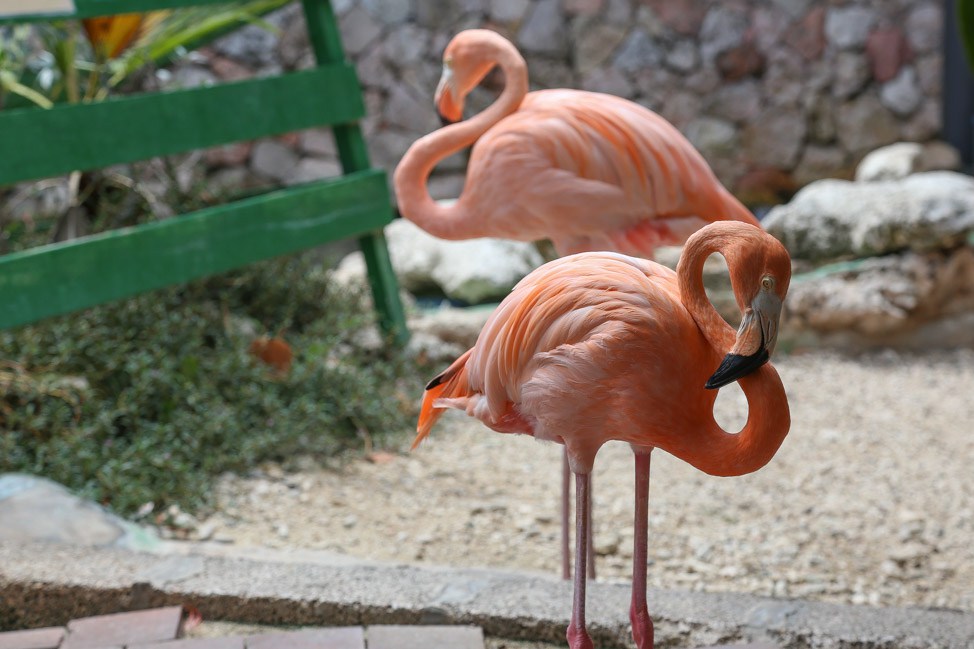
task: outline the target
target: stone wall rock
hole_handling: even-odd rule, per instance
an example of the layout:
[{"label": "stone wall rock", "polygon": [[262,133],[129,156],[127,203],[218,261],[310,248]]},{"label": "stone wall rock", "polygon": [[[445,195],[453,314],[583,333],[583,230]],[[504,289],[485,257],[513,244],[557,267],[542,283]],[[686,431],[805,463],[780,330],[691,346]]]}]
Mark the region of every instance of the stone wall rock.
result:
[{"label": "stone wall rock", "polygon": [[[658,111],[696,141],[722,181],[736,192],[738,183],[772,167],[801,185],[825,177],[848,177],[855,164],[873,148],[899,141],[925,141],[935,137],[940,125],[943,0],[900,1],[872,0],[739,0],[721,3],[691,0],[342,0],[332,3],[339,19],[346,52],[359,71],[369,113],[362,125],[376,163],[391,172],[409,143],[438,126],[432,103],[443,48],[456,32],[471,27],[493,28],[514,41],[527,59],[532,88],[573,87],[622,95]],[[268,18],[280,31],[266,31],[254,25],[221,39],[185,65],[187,72],[171,76],[170,83],[200,83],[304,67],[312,62],[299,5],[294,4]],[[250,160],[237,163],[283,183],[312,169],[328,169],[322,164],[272,163],[287,156],[257,145],[249,151]],[[468,99],[468,113],[482,109],[495,98],[504,80],[496,73]],[[334,148],[298,148],[295,155],[336,162]],[[456,164],[436,171],[456,175]]]}]

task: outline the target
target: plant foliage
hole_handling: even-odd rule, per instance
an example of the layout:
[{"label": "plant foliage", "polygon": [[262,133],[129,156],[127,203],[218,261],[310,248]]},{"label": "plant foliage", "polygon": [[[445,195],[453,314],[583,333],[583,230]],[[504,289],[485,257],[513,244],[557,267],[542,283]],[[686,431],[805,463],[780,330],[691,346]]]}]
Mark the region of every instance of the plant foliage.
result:
[{"label": "plant foliage", "polygon": [[[359,344],[362,330],[370,328],[372,316],[359,295],[336,289],[309,253],[261,263],[236,272],[145,295],[0,334],[0,471],[22,471],[47,476],[123,513],[131,513],[147,502],[193,510],[206,505],[212,479],[221,472],[244,470],[263,460],[284,460],[299,454],[332,454],[408,428],[414,419],[414,387],[421,384],[416,368],[404,357],[386,347]],[[276,375],[246,351],[257,333],[282,331],[296,357],[287,377]]]}]

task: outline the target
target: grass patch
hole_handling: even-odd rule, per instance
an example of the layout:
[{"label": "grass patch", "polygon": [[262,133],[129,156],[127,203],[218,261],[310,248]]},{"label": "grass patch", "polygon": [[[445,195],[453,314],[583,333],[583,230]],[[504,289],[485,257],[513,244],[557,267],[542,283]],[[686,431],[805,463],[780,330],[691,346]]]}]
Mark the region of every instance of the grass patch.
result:
[{"label": "grass patch", "polygon": [[[363,308],[361,296],[336,288],[318,262],[307,254],[255,264],[239,271],[72,314],[0,334],[0,471],[23,471],[48,477],[125,515],[152,501],[158,510],[173,503],[191,512],[207,504],[213,478],[223,471],[240,471],[265,460],[283,460],[298,454],[331,454],[411,429],[423,373],[399,351],[364,344],[362,334],[375,320],[370,308]],[[294,351],[294,363],[287,377],[277,377],[247,351],[256,334],[281,332]]]}]

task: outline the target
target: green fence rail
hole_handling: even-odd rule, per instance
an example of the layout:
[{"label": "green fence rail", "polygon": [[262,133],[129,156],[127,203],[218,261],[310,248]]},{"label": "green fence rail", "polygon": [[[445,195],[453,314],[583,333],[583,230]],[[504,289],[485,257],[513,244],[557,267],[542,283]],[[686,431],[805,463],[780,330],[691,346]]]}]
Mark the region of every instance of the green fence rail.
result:
[{"label": "green fence rail", "polygon": [[[313,127],[329,126],[333,130],[344,176],[276,191],[152,223],[37,248],[0,257],[0,328],[12,327],[242,266],[256,261],[345,238],[357,237],[366,261],[380,324],[402,345],[409,336],[382,229],[393,217],[385,174],[371,167],[358,122],[365,112],[355,71],[345,60],[335,18],[328,0],[303,0],[303,7],[317,66],[310,70],[201,88],[125,96],[101,102],[0,111],[0,185],[93,169]],[[213,0],[76,0],[73,18],[210,4]],[[35,21],[53,17],[19,16],[0,20]]]}]

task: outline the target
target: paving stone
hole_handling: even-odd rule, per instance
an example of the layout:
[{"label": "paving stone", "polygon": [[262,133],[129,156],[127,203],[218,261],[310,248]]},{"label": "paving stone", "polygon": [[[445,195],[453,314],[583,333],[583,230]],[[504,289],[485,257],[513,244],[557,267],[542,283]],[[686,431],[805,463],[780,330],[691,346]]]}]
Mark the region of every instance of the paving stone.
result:
[{"label": "paving stone", "polygon": [[292,632],[263,634],[249,637],[245,639],[246,649],[365,649],[364,632],[363,627],[337,627],[333,628],[311,629]]},{"label": "paving stone", "polygon": [[[96,546],[118,543],[125,533],[121,520],[97,505],[74,496],[63,486],[43,478],[21,474],[0,474],[0,518],[3,522],[0,532],[0,539],[21,543],[40,541],[54,541]],[[38,511],[46,512],[44,516],[37,516]]]},{"label": "paving stone", "polygon": [[[237,636],[231,636],[227,637],[203,638],[191,638],[159,643],[141,644],[131,644],[127,645],[126,649],[245,649],[245,643],[244,638]],[[280,649],[286,649],[284,646]]]},{"label": "paving stone", "polygon": [[68,623],[68,633],[60,649],[99,649],[111,646],[119,646],[134,642],[158,642],[177,639],[182,619],[182,606],[161,608],[76,619]]},{"label": "paving stone", "polygon": [[60,627],[45,628],[8,632],[0,633],[0,649],[57,649],[64,635],[64,629]]},{"label": "paving stone", "polygon": [[478,627],[464,626],[410,626],[385,625],[367,627],[368,649],[484,649],[483,631]]}]

